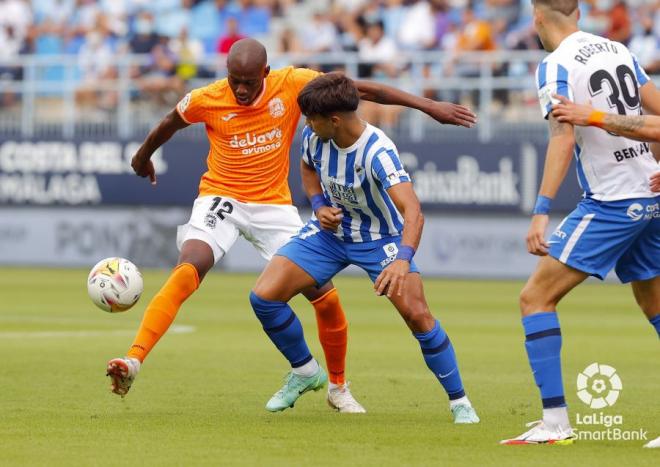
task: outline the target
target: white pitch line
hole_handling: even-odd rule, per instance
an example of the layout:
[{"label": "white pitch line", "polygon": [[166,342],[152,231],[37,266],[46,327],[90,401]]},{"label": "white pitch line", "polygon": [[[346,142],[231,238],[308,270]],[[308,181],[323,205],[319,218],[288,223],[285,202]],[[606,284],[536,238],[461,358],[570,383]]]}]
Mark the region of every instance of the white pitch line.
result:
[{"label": "white pitch line", "polygon": [[[136,330],[82,330],[78,331],[33,331],[11,332],[0,332],[0,339],[46,338],[98,337],[103,336],[135,335]],[[167,333],[182,334],[192,333],[196,331],[196,326],[178,325],[172,325]]]}]

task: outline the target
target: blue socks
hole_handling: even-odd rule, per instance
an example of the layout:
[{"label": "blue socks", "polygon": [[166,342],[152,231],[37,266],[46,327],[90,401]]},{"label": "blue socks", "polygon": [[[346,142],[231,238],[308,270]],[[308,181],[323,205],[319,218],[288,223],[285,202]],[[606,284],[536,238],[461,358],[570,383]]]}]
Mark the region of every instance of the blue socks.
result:
[{"label": "blue socks", "polygon": [[560,355],[562,340],[558,318],[556,312],[543,312],[523,317],[522,321],[526,338],[525,346],[536,383],[540,390],[544,409],[566,406],[563,388]]},{"label": "blue socks", "polygon": [[270,301],[262,299],[253,292],[250,292],[250,302],[256,315],[261,322],[264,330],[271,340],[282,354],[287,358],[293,368],[299,367],[311,361],[312,356],[305,341],[302,326],[299,320],[293,311],[287,303],[283,302]]},{"label": "blue socks", "polygon": [[660,339],[660,314],[649,320],[652,325],[653,325],[655,329],[658,334],[658,335]]},{"label": "blue socks", "polygon": [[413,333],[414,337],[419,341],[424,359],[428,367],[434,374],[448,394],[450,400],[462,398],[465,394],[456,359],[455,353],[449,338],[436,319],[433,329],[426,333]]}]

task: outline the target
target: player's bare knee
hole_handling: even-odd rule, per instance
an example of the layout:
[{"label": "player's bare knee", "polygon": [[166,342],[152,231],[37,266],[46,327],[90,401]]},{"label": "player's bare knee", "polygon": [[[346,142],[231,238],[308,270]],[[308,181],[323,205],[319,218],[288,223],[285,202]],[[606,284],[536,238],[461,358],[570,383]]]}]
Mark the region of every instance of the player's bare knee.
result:
[{"label": "player's bare knee", "polygon": [[528,283],[522,290],[519,295],[519,305],[522,316],[527,316],[542,311],[554,311],[557,305],[556,300],[545,291],[540,288],[532,286]]},{"label": "player's bare knee", "polygon": [[409,305],[403,317],[411,331],[416,332],[426,332],[432,328],[435,321],[428,308],[425,302],[416,300]]}]

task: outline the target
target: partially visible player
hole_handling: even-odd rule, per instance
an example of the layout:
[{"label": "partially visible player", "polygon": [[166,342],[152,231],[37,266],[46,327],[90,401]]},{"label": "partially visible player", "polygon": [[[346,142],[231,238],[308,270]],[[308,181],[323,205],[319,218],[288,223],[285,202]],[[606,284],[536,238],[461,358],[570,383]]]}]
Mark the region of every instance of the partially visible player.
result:
[{"label": "partially visible player", "polygon": [[[503,440],[502,444],[571,444],[575,437],[569,421],[562,380],[560,354],[562,339],[556,308],[560,300],[590,275],[603,279],[613,267],[623,283],[630,282],[637,303],[660,336],[660,198],[650,189],[649,180],[659,167],[647,145],[594,128],[573,126],[559,121],[551,113],[553,95],[558,94],[580,104],[590,101],[600,111],[614,110],[623,115],[639,115],[642,105],[651,113],[660,113],[660,99],[656,99],[656,90],[634,57],[623,44],[577,30],[579,13],[577,0],[534,0],[534,23],[545,49],[551,53],[537,68],[537,83],[543,116],[549,120],[550,134],[543,177],[527,240],[528,251],[542,257],[519,297],[528,358],[536,383],[540,390],[544,417],[528,431],[513,439]],[[549,241],[545,240],[550,206],[575,154],[578,178],[586,194],[578,206],[555,230]]]},{"label": "partially visible player", "polygon": [[[232,46],[227,58],[228,77],[190,93],[152,130],[131,161],[136,174],[156,182],[154,167],[150,159],[153,153],[179,130],[195,123],[204,123],[211,147],[207,159],[208,170],[202,177],[190,221],[179,229],[177,241],[180,252],[178,263],[165,284],[148,305],[136,337],[125,358],[112,359],[107,366],[113,392],[122,396],[127,393],[144,360],[172,323],[181,305],[195,291],[206,274],[226,253],[241,234],[268,260],[303,224],[292,202],[288,184],[289,152],[300,115],[296,97],[303,86],[320,74],[312,70],[289,67],[270,71],[264,46],[254,39],[243,39]],[[328,401],[341,412],[364,412],[363,408],[351,395],[344,377],[347,336],[347,322],[336,291],[330,282],[303,291],[315,308],[319,334],[330,374]],[[379,83],[359,80],[358,85],[362,99],[419,109],[440,122],[471,127],[475,122],[475,115],[465,107],[418,97]]]},{"label": "partially visible player", "polygon": [[[553,105],[552,114],[558,121],[580,126],[594,126],[613,133],[629,138],[656,144],[653,152],[656,160],[660,160],[660,117],[644,115],[621,115],[602,112],[588,105],[579,105],[572,102],[563,96],[555,95],[560,103]],[[651,189],[656,192],[660,192],[660,172],[656,172],[651,178]],[[660,436],[644,445],[647,448],[660,448]]]},{"label": "partially visible player", "polygon": [[293,406],[298,397],[309,390],[316,390],[324,384],[326,374],[308,350],[300,323],[287,302],[302,290],[325,283],[351,263],[367,271],[378,295],[387,295],[419,342],[425,361],[448,395],[455,423],[477,423],[479,419],[464,391],[453,347],[445,331],[429,311],[418,269],[412,259],[421,237],[423,221],[420,205],[409,177],[401,163],[394,143],[380,130],[359,119],[355,112],[359,101],[359,94],[353,82],[342,74],[333,73],[318,77],[306,85],[297,99],[308,124],[303,133],[303,155],[301,167],[304,188],[311,200],[315,214],[297,236],[279,250],[259,278],[250,296],[250,301],[268,336],[293,367],[284,385],[266,404],[267,411],[280,411]]}]

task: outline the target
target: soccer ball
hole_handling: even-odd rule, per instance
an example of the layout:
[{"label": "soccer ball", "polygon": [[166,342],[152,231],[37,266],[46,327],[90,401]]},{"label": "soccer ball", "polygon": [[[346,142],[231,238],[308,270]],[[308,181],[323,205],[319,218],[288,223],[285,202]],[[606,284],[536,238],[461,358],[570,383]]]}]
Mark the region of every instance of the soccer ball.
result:
[{"label": "soccer ball", "polygon": [[92,268],[87,281],[88,293],[93,303],[103,310],[110,313],[122,312],[131,308],[139,299],[143,290],[143,282],[142,275],[134,264],[127,259],[114,257],[101,260]]}]

